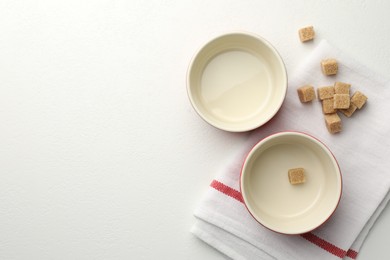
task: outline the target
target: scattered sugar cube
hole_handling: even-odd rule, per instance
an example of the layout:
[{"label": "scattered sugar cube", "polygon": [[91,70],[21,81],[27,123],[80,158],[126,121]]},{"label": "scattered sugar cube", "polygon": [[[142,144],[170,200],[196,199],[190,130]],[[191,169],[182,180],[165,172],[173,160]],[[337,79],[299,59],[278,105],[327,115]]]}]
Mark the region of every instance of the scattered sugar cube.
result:
[{"label": "scattered sugar cube", "polygon": [[368,98],[362,93],[358,91],[356,91],[353,95],[351,99],[351,102],[359,109],[360,109],[365,105],[366,101]]},{"label": "scattered sugar cube", "polygon": [[334,97],[334,102],[333,107],[336,109],[348,109],[350,105],[350,99],[349,94],[335,94]]},{"label": "scattered sugar cube", "polygon": [[321,100],[332,98],[334,95],[334,86],[324,86],[326,87],[321,87],[317,89],[318,94],[318,98]]},{"label": "scattered sugar cube", "polygon": [[324,114],[331,114],[336,112],[336,109],[334,109],[334,99],[332,98],[328,99],[324,99],[322,102],[322,109]]},{"label": "scattered sugar cube", "polygon": [[355,112],[357,108],[356,105],[354,105],[351,101],[349,108],[347,109],[340,109],[340,110],[345,116],[350,117],[351,117],[354,112]]},{"label": "scattered sugar cube", "polygon": [[308,41],[313,40],[315,36],[315,32],[313,26],[309,26],[307,27],[301,28],[299,31],[299,35],[301,42],[305,42]]},{"label": "scattered sugar cube", "polygon": [[314,87],[309,85],[305,85],[297,89],[298,95],[301,102],[304,103],[311,101],[316,98]]},{"label": "scattered sugar cube", "polygon": [[293,168],[288,170],[288,174],[289,182],[294,185],[296,184],[300,184],[305,182],[305,179],[304,168]]},{"label": "scattered sugar cube", "polygon": [[335,94],[348,94],[348,95],[350,94],[350,90],[351,84],[340,82],[335,82],[334,86],[335,90]]},{"label": "scattered sugar cube", "polygon": [[325,116],[325,120],[326,126],[328,130],[331,134],[334,134],[340,132],[342,129],[341,120],[337,113],[332,113],[334,114],[326,114]]},{"label": "scattered sugar cube", "polygon": [[338,70],[338,64],[336,59],[326,59],[321,61],[322,72],[326,75],[333,75],[337,74]]}]

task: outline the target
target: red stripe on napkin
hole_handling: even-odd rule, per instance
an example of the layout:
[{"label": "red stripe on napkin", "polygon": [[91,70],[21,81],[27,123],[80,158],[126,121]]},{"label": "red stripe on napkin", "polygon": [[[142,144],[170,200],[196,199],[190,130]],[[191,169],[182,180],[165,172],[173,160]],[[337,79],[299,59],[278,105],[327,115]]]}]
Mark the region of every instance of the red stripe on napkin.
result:
[{"label": "red stripe on napkin", "polygon": [[356,259],[358,254],[359,253],[351,249],[350,248],[347,252],[346,256],[352,259]]},{"label": "red stripe on napkin", "polygon": [[[352,259],[356,259],[358,252],[351,249],[346,251],[336,246],[317,236],[310,232],[301,235],[303,238],[317,246],[338,257],[342,258],[346,256]],[[216,180],[213,180],[210,185],[214,189],[232,198],[233,198],[242,203],[244,203],[242,195],[240,192]]]},{"label": "red stripe on napkin", "polygon": [[240,202],[244,203],[243,198],[241,192],[234,189],[216,180],[213,180],[211,184],[209,185],[213,188],[225,194],[226,195],[231,197],[239,201]]},{"label": "red stripe on napkin", "polygon": [[334,255],[339,256],[337,257],[343,258],[347,253],[346,251],[324,240],[310,232],[308,233],[302,234],[301,237],[316,245]]}]

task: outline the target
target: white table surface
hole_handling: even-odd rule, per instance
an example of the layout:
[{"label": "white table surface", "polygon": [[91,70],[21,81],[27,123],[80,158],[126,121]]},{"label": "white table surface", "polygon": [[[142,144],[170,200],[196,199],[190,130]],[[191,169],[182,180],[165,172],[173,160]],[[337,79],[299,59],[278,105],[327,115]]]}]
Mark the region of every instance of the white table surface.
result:
[{"label": "white table surface", "polygon": [[[0,3],[0,259],[224,259],[225,257],[193,236],[189,231],[194,221],[192,213],[217,171],[233,151],[243,143],[248,134],[233,134],[218,130],[206,124],[193,110],[186,95],[185,77],[189,60],[197,49],[212,37],[234,30],[245,30],[261,35],[273,43],[281,54],[290,73],[314,47],[315,43],[301,44],[296,31],[306,25],[314,25],[317,33],[316,42],[324,38],[382,75],[390,76],[390,1],[353,1],[175,1],[171,0],[147,1],[108,0],[26,1],[5,0]],[[369,235],[357,259],[389,259],[390,210],[388,205]]]}]

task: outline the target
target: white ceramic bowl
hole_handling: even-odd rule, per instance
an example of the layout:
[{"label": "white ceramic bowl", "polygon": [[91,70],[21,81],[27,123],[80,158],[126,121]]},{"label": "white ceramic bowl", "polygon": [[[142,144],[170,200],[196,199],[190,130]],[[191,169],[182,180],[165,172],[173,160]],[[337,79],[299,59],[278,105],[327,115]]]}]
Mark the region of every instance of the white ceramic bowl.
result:
[{"label": "white ceramic bowl", "polygon": [[[328,220],[338,205],[342,192],[342,182],[341,173],[336,159],[325,145],[315,138],[303,133],[293,132],[282,132],[267,137],[259,142],[249,153],[243,165],[240,181],[241,192],[247,209],[256,220],[264,226],[276,232],[287,234],[300,234],[308,232],[318,227]],[[291,185],[288,176],[288,169],[301,167],[305,169],[306,182],[302,184]]]},{"label": "white ceramic bowl", "polygon": [[208,123],[220,129],[235,132],[242,132],[254,129],[264,124],[276,114],[284,100],[287,88],[287,73],[283,62],[280,56],[270,43],[258,36],[246,33],[229,33],[213,39],[197,52],[190,64],[187,76],[187,90],[189,98],[196,112]]}]

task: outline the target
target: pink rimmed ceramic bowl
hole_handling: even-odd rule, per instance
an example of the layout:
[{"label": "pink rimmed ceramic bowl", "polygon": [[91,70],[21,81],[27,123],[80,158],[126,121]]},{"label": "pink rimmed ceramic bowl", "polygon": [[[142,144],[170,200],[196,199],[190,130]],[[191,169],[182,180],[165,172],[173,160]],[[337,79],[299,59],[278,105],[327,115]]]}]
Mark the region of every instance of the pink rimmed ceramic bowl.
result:
[{"label": "pink rimmed ceramic bowl", "polygon": [[198,51],[190,63],[187,75],[187,92],[192,105],[201,118],[210,124],[220,129],[233,132],[242,132],[252,130],[261,126],[271,119],[279,110],[286,96],[287,84],[287,76],[286,69],[281,57],[273,46],[267,41],[259,36],[248,33],[235,32],[222,35],[211,40]]},{"label": "pink rimmed ceramic bowl", "polygon": [[[243,165],[240,180],[240,187],[244,202],[249,212],[260,224],[273,231],[286,234],[300,234],[312,231],[327,221],[337,208],[342,194],[342,179],[339,165],[330,150],[319,140],[307,134],[298,132],[281,132],[269,136],[257,143],[247,156]],[[304,167],[306,180],[303,184],[292,185],[289,181],[288,169]]]}]

